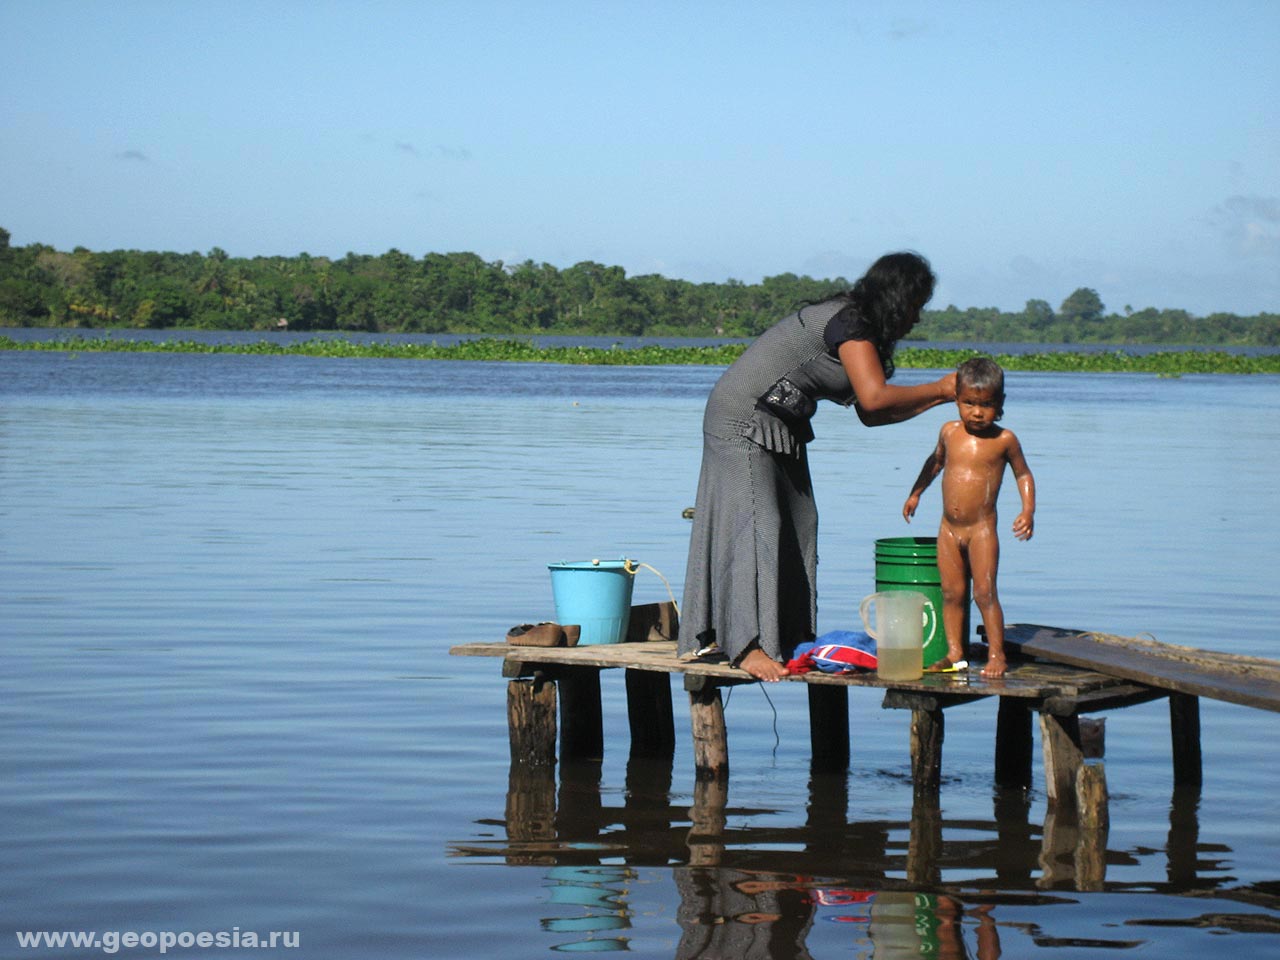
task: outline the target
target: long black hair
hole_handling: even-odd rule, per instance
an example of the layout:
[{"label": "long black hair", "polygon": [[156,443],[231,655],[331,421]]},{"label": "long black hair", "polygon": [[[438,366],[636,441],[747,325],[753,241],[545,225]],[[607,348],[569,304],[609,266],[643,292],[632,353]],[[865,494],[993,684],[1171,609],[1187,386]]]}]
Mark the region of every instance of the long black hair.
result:
[{"label": "long black hair", "polygon": [[847,304],[834,318],[832,322],[845,322],[856,338],[871,341],[876,348],[887,377],[892,377],[894,370],[893,354],[898,340],[918,322],[922,308],[932,297],[936,279],[928,260],[915,252],[896,252],[880,256],[850,290],[831,298],[845,300]]}]

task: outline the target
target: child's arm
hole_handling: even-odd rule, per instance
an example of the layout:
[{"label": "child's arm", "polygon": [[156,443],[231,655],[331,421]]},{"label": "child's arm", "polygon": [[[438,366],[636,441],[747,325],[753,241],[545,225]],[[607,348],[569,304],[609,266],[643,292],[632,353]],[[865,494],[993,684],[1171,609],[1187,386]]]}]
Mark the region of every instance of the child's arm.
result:
[{"label": "child's arm", "polygon": [[947,428],[945,424],[940,431],[938,441],[934,449],[924,463],[921,470],[903,507],[903,517],[909,523],[917,509],[922,493],[943,470],[945,462],[945,446],[943,438]]},{"label": "child's arm", "polygon": [[1019,442],[1016,436],[1009,432],[1011,440],[1008,451],[1008,460],[1017,483],[1022,505],[1022,510],[1013,522],[1013,533],[1018,540],[1029,540],[1034,532],[1034,515],[1036,507],[1036,495],[1034,478],[1028,466]]}]

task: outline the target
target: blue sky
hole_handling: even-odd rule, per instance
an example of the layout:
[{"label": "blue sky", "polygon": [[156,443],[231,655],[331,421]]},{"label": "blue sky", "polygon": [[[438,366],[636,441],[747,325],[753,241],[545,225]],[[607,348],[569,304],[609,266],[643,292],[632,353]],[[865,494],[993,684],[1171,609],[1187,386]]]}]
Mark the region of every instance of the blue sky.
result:
[{"label": "blue sky", "polygon": [[561,268],[586,260],[695,281],[757,280],[783,272],[854,278],[882,251],[907,248],[929,256],[941,278],[934,304],[1019,309],[1032,297],[1057,305],[1078,286],[1096,288],[1109,310],[1181,307],[1196,313],[1280,311],[1280,3],[1275,0],[844,2],[489,0],[286,2],[282,0],[0,0],[0,223],[19,245],[207,252],[217,246],[236,256],[471,251],[488,260],[546,262]]}]

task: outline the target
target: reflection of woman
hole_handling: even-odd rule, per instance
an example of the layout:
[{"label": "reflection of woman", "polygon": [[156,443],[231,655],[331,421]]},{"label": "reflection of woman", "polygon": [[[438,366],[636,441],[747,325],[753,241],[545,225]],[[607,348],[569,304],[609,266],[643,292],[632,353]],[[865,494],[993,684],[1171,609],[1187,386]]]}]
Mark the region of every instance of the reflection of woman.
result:
[{"label": "reflection of woman", "polygon": [[759,871],[728,868],[707,868],[677,867],[674,876],[682,900],[676,914],[682,935],[675,954],[676,960],[710,960],[714,958],[733,958],[739,960],[806,960],[811,956],[806,945],[813,912],[813,896],[802,878]]},{"label": "reflection of woman", "polygon": [[817,515],[811,489],[806,447],[813,434],[809,423],[819,399],[855,406],[860,420],[869,426],[900,422],[955,398],[954,374],[916,386],[889,385],[896,342],[914,326],[933,292],[934,276],[925,258],[909,252],[883,255],[848,292],[800,309],[763,333],[721,377],[709,396],[703,420],[703,454],[681,613],[680,652],[687,657],[713,643],[737,665],[762,680],[776,680],[787,674],[783,663],[797,643],[814,638],[816,618]]}]

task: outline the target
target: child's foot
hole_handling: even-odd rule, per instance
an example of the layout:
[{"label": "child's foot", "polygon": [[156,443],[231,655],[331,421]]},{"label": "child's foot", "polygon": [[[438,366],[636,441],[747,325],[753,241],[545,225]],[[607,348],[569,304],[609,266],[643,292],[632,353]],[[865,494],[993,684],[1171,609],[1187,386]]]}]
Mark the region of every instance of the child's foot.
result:
[{"label": "child's foot", "polygon": [[989,678],[998,678],[1005,675],[1007,668],[1007,664],[1004,655],[990,655],[987,663],[980,672],[982,677]]},{"label": "child's foot", "polygon": [[762,681],[769,682],[775,682],[787,676],[789,672],[784,665],[772,659],[762,649],[756,648],[746,654],[737,666]]},{"label": "child's foot", "polygon": [[948,672],[967,668],[967,661],[963,660],[963,651],[948,649],[948,654],[925,669],[929,672]]}]

